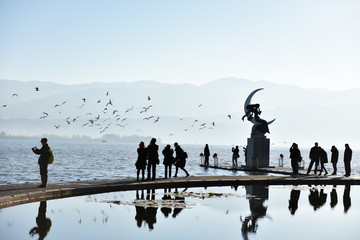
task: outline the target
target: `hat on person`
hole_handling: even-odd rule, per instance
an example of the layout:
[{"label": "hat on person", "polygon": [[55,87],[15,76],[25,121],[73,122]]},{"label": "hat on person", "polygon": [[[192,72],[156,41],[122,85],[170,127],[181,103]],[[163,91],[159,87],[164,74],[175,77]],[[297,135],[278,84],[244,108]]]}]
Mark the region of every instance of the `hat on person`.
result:
[{"label": "hat on person", "polygon": [[48,141],[47,138],[42,138],[40,142],[47,142]]}]

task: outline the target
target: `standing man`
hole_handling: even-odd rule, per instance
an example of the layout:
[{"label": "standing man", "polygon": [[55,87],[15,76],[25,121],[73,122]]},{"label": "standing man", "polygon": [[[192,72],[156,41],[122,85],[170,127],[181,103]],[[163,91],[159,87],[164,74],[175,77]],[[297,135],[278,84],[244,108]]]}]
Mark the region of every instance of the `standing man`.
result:
[{"label": "standing man", "polygon": [[299,148],[298,150],[298,145],[295,143],[293,143],[289,151],[290,151],[290,154],[291,164],[293,172],[293,176],[296,176],[298,173],[299,168],[298,163],[299,162],[301,161],[301,154]]},{"label": "standing man", "polygon": [[204,150],[205,161],[205,165],[208,166],[209,164],[210,151],[209,148],[208,144],[206,144]]},{"label": "standing man", "polygon": [[331,151],[332,152],[331,157],[331,162],[333,166],[333,171],[332,175],[336,175],[337,173],[337,165],[339,154],[339,153],[338,149],[334,146],[332,146]]},{"label": "standing man", "polygon": [[41,188],[45,188],[47,184],[48,174],[48,162],[51,154],[50,149],[50,148],[48,145],[48,141],[46,138],[42,138],[41,140],[42,148],[40,149],[36,148],[38,147],[33,147],[32,150],[34,153],[40,155],[38,161],[39,167],[40,165],[40,170],[41,180],[42,184],[37,187]]},{"label": "standing man", "polygon": [[343,176],[349,177],[351,172],[351,168],[350,164],[352,157],[352,151],[349,146],[349,144],[345,144],[344,159],[345,175]]},{"label": "standing man", "polygon": [[310,172],[314,163],[315,163],[315,168],[314,173],[317,174],[317,170],[319,163],[320,157],[318,144],[319,143],[315,142],[315,146],[311,148],[309,155],[309,157],[311,160],[306,174],[308,175]]},{"label": "standing man", "polygon": [[[156,174],[156,165],[159,164],[159,156],[158,151],[159,147],[156,143],[156,138],[152,138],[147,148],[148,154],[148,174],[147,179],[150,180],[150,179],[155,180]],[[151,175],[151,168],[152,170],[152,178]]]}]

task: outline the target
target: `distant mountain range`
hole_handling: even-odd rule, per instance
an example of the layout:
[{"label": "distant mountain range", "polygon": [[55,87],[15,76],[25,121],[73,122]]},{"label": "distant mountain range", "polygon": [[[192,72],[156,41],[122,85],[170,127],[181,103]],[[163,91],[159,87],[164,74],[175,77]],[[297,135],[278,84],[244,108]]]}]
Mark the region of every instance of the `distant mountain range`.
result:
[{"label": "distant mountain range", "polygon": [[326,148],[347,142],[351,145],[360,145],[360,140],[357,134],[360,130],[360,114],[356,111],[360,105],[360,89],[344,91],[334,91],[323,89],[307,89],[289,85],[284,85],[261,81],[251,81],[244,79],[229,78],[217,80],[200,86],[188,84],[167,84],[151,81],[108,83],[94,83],[74,85],[65,85],[46,82],[0,80],[0,131],[11,134],[24,135],[55,134],[61,136],[84,135],[99,138],[105,134],[114,134],[122,136],[140,135],[161,138],[164,143],[177,141],[185,143],[235,144],[244,145],[252,127],[248,121],[240,120],[244,112],[244,101],[251,92],[258,88],[265,88],[253,97],[253,102],[260,103],[263,118],[267,120],[277,119],[270,127],[271,134],[267,134],[274,146],[289,146],[293,141],[308,147],[317,141]]}]

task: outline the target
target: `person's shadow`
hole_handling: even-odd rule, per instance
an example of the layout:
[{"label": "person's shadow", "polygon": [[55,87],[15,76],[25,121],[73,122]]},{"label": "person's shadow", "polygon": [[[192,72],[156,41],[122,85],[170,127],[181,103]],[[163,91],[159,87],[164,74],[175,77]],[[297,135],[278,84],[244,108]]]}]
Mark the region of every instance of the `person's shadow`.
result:
[{"label": "person's shadow", "polygon": [[37,226],[32,228],[29,232],[29,233],[32,237],[36,234],[40,235],[39,236],[39,240],[44,239],[46,239],[45,238],[49,232],[52,225],[51,219],[46,217],[46,213],[47,203],[46,201],[41,201],[40,204],[38,211],[38,215],[36,218],[36,220]]}]

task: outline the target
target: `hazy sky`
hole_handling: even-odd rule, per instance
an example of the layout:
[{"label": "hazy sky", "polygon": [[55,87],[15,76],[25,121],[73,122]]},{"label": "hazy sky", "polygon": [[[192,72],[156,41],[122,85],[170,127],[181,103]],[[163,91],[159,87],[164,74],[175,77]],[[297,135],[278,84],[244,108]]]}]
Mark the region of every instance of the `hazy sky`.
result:
[{"label": "hazy sky", "polygon": [[216,0],[129,0],[125,1],[115,0],[51,0],[0,0],[0,79],[46,81],[70,84],[74,83],[152,80],[170,83],[184,83],[203,84],[220,78],[233,77],[290,84],[306,87],[323,87],[335,89],[360,88],[360,0],[257,0]]}]

